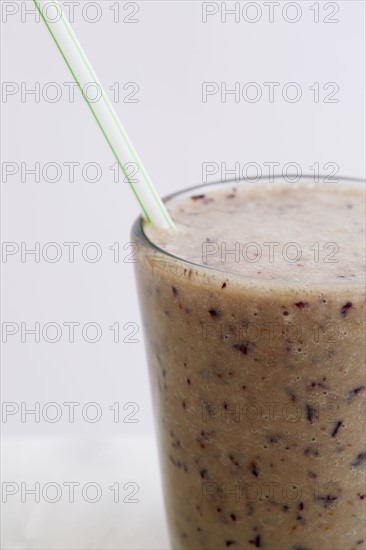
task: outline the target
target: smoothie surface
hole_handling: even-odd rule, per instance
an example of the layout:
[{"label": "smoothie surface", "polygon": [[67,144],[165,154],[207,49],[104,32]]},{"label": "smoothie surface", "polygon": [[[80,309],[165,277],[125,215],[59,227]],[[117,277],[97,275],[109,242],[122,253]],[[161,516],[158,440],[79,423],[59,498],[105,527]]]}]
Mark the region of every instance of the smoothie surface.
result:
[{"label": "smoothie surface", "polygon": [[144,231],[149,240],[160,248],[173,255],[193,263],[217,269],[229,273],[236,273],[255,278],[305,283],[362,282],[365,274],[365,188],[361,183],[337,183],[245,183],[205,188],[171,199],[166,203],[177,230],[172,232],[145,224]]}]

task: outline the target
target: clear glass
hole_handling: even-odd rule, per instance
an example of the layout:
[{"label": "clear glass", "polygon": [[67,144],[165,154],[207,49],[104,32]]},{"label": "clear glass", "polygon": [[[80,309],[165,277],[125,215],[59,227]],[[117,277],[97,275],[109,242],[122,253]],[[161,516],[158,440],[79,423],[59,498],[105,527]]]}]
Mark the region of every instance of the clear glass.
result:
[{"label": "clear glass", "polygon": [[[132,237],[139,247],[136,278],[143,321],[166,507],[172,545],[176,549],[226,549],[317,550],[365,548],[364,518],[365,490],[365,391],[364,284],[338,284],[306,287],[306,301],[311,307],[301,308],[301,289],[295,285],[276,285],[271,281],[256,285],[247,277],[194,264],[166,253],[146,238],[140,217],[133,226]],[[340,316],[340,309],[351,300],[352,315]],[[199,193],[205,185],[174,194]],[[212,311],[224,312],[218,323]],[[297,331],[288,334],[289,319]]]}]

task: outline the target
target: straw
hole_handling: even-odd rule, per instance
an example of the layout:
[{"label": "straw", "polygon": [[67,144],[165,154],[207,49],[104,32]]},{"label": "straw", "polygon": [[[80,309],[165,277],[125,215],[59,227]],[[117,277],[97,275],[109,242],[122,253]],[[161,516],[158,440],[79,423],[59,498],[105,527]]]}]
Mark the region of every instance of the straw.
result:
[{"label": "straw", "polygon": [[[117,162],[132,190],[142,210],[143,215],[146,220],[159,227],[173,229],[174,225],[166,209],[148,175],[102,86],[75,35],[57,0],[33,0],[38,11],[53,39],[72,76],[107,142]],[[94,102],[90,102],[83,88],[91,83],[95,84],[100,92],[100,99]],[[127,174],[124,167],[125,163],[133,163],[137,166],[138,170],[133,179]],[[50,13],[50,6],[54,6],[56,13],[49,16],[49,22],[42,10],[47,5],[47,13]]]}]

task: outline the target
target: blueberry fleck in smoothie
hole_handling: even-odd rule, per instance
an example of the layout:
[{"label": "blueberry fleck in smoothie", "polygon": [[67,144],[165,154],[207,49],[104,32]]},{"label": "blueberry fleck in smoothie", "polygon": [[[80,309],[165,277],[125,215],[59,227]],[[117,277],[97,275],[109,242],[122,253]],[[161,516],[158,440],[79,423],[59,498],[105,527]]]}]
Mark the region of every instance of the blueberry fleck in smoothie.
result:
[{"label": "blueberry fleck in smoothie", "polygon": [[365,342],[364,331],[365,299],[364,286],[365,266],[364,187],[358,183],[313,184],[305,179],[298,183],[243,183],[212,186],[177,195],[165,203],[176,225],[176,232],[135,224],[133,237],[138,240],[140,254],[136,269],[158,433],[166,506],[174,549],[362,550],[366,549],[365,522]]}]

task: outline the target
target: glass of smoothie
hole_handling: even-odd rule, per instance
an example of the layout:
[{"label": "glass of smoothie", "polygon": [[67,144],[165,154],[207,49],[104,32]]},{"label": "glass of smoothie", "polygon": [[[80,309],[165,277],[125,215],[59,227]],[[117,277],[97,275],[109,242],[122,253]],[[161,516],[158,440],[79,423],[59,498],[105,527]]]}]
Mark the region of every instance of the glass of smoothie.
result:
[{"label": "glass of smoothie", "polygon": [[304,176],[294,184],[277,177],[273,182],[229,182],[192,188],[166,198],[165,203],[177,228],[173,231],[159,229],[138,219],[131,233],[139,248],[136,276],[142,315],[157,429],[163,485],[171,539],[173,549],[365,550],[365,519],[365,316],[365,222],[364,183],[345,179],[332,183],[316,182]]}]

